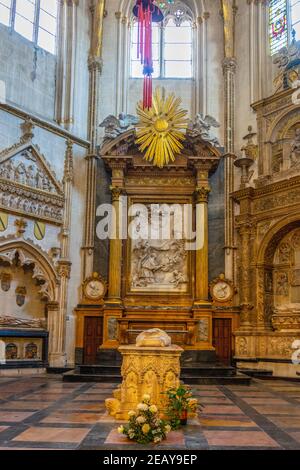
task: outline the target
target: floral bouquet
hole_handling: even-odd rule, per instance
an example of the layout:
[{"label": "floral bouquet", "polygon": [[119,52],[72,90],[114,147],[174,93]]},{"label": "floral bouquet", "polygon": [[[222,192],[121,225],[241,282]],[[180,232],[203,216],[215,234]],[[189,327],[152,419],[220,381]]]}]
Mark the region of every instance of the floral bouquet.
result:
[{"label": "floral bouquet", "polygon": [[166,414],[169,417],[172,429],[178,429],[182,425],[187,424],[188,413],[197,414],[199,410],[203,408],[196,398],[194,398],[190,387],[181,384],[177,389],[169,389],[166,393],[168,398],[168,402]]},{"label": "floral bouquet", "polygon": [[159,418],[159,412],[157,406],[151,403],[151,397],[148,395],[144,395],[141,403],[137,404],[137,411],[129,411],[129,421],[128,425],[119,427],[118,432],[127,436],[129,439],[141,444],[147,444],[153,442],[158,443],[165,439],[167,435],[171,430],[171,426],[167,423]]}]

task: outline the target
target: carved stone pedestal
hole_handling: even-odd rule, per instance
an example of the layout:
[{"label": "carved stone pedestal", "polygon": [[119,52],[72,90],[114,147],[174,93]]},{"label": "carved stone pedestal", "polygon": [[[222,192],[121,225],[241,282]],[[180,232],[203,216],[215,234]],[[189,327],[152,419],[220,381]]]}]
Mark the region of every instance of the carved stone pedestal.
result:
[{"label": "carved stone pedestal", "polygon": [[135,409],[142,399],[143,395],[147,394],[151,396],[151,401],[159,407],[160,411],[164,410],[166,402],[166,395],[163,394],[170,388],[178,388],[180,381],[180,359],[183,349],[178,346],[174,345],[163,347],[129,345],[131,346],[122,346],[118,349],[122,355],[123,359],[122,367],[121,371],[123,380],[121,386],[113,392],[114,398],[106,400],[106,407],[111,415],[116,419],[128,420],[128,412]]}]

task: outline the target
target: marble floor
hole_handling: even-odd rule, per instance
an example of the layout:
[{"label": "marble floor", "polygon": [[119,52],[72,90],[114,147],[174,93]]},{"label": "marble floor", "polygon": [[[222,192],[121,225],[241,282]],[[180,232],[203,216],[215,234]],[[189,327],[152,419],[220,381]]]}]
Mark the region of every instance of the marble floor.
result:
[{"label": "marble floor", "polygon": [[[145,448],[128,442],[116,433],[117,424],[106,415],[104,404],[105,398],[110,397],[114,386],[110,384],[99,384],[83,383],[77,384],[63,383],[60,376],[37,376],[22,378],[8,378],[0,377],[0,450],[57,449],[97,449],[116,450]],[[154,449],[192,449],[196,450],[223,449],[268,449],[272,450],[295,449],[300,450],[300,383],[280,381],[268,381],[254,380],[251,386],[193,386],[194,393],[205,407],[199,419],[194,419],[182,430],[170,434],[168,440]]]}]

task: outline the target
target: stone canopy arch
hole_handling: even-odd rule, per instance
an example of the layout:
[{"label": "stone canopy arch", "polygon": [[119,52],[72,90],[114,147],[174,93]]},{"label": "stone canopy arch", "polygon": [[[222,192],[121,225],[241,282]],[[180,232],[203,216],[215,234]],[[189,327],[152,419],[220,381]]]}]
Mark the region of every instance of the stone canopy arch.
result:
[{"label": "stone canopy arch", "polygon": [[41,297],[49,302],[57,302],[57,287],[59,283],[59,280],[56,272],[50,261],[40,249],[23,240],[14,240],[16,241],[4,242],[0,248],[0,260],[12,264],[17,254],[18,255],[21,266],[33,266],[33,274],[32,278],[38,281],[42,281],[40,292]]},{"label": "stone canopy arch", "polygon": [[261,243],[260,246],[257,258],[257,265],[263,265],[272,262],[275,252],[279,242],[292,230],[296,228],[300,227],[300,218],[299,214],[295,214],[283,218],[275,224],[272,227],[267,233]]}]

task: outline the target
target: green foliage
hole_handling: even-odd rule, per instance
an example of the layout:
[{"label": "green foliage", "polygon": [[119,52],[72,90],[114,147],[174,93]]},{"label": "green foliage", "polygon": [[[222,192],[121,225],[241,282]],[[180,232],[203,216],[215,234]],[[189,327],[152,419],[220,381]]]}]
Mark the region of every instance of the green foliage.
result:
[{"label": "green foliage", "polygon": [[176,389],[170,389],[166,392],[168,399],[168,404],[166,413],[170,421],[171,429],[178,429],[181,425],[181,421],[184,414],[186,415],[188,412],[197,413],[202,409],[202,405],[200,405],[197,399],[193,397],[193,393],[189,387],[182,384]]}]

